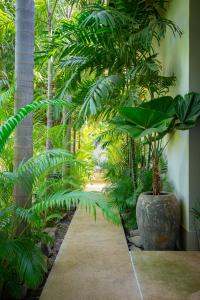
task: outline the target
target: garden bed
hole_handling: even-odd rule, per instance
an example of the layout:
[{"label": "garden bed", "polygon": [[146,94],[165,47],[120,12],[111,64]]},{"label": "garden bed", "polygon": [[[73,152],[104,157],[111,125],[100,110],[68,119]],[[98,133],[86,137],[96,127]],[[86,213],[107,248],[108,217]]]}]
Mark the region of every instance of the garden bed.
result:
[{"label": "garden bed", "polygon": [[126,238],[127,244],[129,251],[140,251],[144,250],[143,246],[141,242],[141,240],[138,229],[132,230],[128,230],[125,226],[125,224],[121,215],[122,226],[123,224],[124,233]]},{"label": "garden bed", "polygon": [[38,288],[34,290],[28,290],[26,296],[22,299],[25,300],[34,300],[39,299],[42,292],[44,286],[51,270],[55,260],[58,253],[63,240],[66,234],[73,217],[75,212],[75,209],[71,209],[71,210],[67,212],[63,218],[57,223],[55,227],[52,227],[49,233],[55,236],[55,240],[54,245],[49,249],[44,250],[48,252],[49,253],[45,253],[48,257],[48,271],[45,276],[44,280]]}]

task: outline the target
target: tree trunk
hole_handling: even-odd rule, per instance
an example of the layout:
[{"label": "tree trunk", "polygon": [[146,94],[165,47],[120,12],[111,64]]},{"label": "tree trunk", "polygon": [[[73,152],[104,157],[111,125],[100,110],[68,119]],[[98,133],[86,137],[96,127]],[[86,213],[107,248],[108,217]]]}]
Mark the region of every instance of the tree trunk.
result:
[{"label": "tree trunk", "polygon": [[74,127],[73,132],[73,154],[76,154],[76,130]]},{"label": "tree trunk", "polygon": [[160,175],[159,160],[157,157],[154,157],[153,160],[153,194],[155,195],[159,195],[161,192],[161,179]]},{"label": "tree trunk", "polygon": [[136,158],[136,154],[135,143],[134,139],[131,138],[130,141],[130,151],[131,167],[131,174],[133,185],[134,190],[136,190],[137,186],[137,171]]},{"label": "tree trunk", "polygon": [[[53,143],[49,136],[49,131],[53,126],[53,108],[51,104],[48,105],[47,114],[47,132],[46,149],[47,151],[53,148]],[[53,97],[53,57],[50,57],[49,61],[48,62],[48,100],[52,99]],[[48,33],[49,43],[51,43],[52,39],[52,20],[53,14],[51,6],[50,0],[48,0]]]},{"label": "tree trunk", "polygon": [[78,149],[82,148],[81,147],[81,129],[79,129],[78,140]]},{"label": "tree trunk", "polygon": [[[16,0],[16,29],[15,52],[15,71],[16,83],[15,106],[15,113],[22,107],[29,103],[33,100],[33,79],[34,57],[34,0]],[[30,115],[17,127],[15,135],[14,156],[14,165],[16,169],[22,161],[25,161],[32,157],[33,151],[33,143],[32,132],[33,126],[32,115]],[[22,183],[17,183],[14,192],[15,201],[18,206],[26,206],[30,205],[31,201],[30,191],[24,190]]]},{"label": "tree trunk", "polygon": [[[68,115],[68,112],[66,107],[63,107],[62,116],[62,123],[64,127],[63,134],[63,148],[69,152],[70,154],[71,152],[71,119]],[[66,163],[63,166],[63,176],[69,175],[70,173],[70,166],[67,166]]]}]

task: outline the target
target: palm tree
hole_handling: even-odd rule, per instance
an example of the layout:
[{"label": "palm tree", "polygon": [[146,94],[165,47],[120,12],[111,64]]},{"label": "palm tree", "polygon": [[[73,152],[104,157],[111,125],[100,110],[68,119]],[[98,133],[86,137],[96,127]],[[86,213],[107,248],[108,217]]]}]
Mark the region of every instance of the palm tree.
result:
[{"label": "palm tree", "polygon": [[[62,21],[54,40],[55,44],[54,55],[55,51],[60,59],[61,72],[66,73],[63,91],[72,92],[72,101],[77,107],[76,111],[79,116],[79,120],[83,120],[89,117],[94,116],[100,120],[107,121],[111,120],[118,112],[120,106],[136,106],[140,104],[141,100],[153,98],[157,95],[165,94],[168,90],[169,86],[173,84],[175,79],[173,75],[169,77],[162,76],[160,64],[153,46],[163,38],[168,27],[175,33],[181,34],[180,29],[172,22],[164,18],[165,2],[161,0],[148,2],[135,0],[131,1],[119,0],[102,2],[105,4],[91,5],[87,5],[78,13],[74,19]],[[134,142],[132,138],[128,138],[128,146],[130,171],[134,188],[137,188],[137,169],[134,163],[136,155]]]},{"label": "palm tree", "polygon": [[65,85],[65,89],[75,91],[79,88],[82,92],[82,107],[81,111],[84,116],[91,114],[95,115],[100,112],[110,111],[121,105],[127,104],[132,105],[136,98],[153,97],[157,95],[161,95],[167,91],[169,86],[174,83],[174,76],[168,77],[161,76],[161,65],[157,59],[157,55],[153,47],[155,43],[160,41],[165,35],[166,30],[169,26],[173,33],[181,33],[179,28],[172,22],[164,18],[165,4],[166,1],[149,1],[151,2],[132,0],[134,1],[115,0],[117,1],[109,1],[109,6],[102,5],[88,5],[70,21],[62,21],[55,40],[55,50],[60,57],[61,65],[64,71],[69,69],[69,79]]},{"label": "palm tree", "polygon": [[[22,107],[29,103],[33,101],[33,79],[34,57],[34,0],[16,0],[16,31],[15,54],[15,69],[16,85],[15,108],[16,112]],[[22,161],[25,161],[32,157],[33,149],[33,141],[32,134],[33,126],[32,115],[30,115],[18,126],[16,131],[15,138],[15,147],[14,164],[16,169]],[[16,203],[20,206],[24,206],[28,201],[29,193],[25,190],[24,190],[22,185],[18,183],[15,188],[14,194]]]}]

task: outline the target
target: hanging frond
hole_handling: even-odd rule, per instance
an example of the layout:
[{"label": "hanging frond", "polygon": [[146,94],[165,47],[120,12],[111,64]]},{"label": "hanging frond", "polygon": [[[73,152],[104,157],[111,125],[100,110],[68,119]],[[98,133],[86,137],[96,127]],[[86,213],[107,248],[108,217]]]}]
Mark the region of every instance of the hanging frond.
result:
[{"label": "hanging frond", "polygon": [[70,210],[71,205],[75,206],[76,208],[79,204],[81,208],[85,208],[87,212],[93,212],[95,218],[96,220],[96,208],[99,207],[105,217],[109,220],[116,224],[119,224],[120,220],[118,214],[112,211],[109,207],[107,202],[108,202],[107,198],[104,194],[97,192],[88,192],[74,191],[69,193],[65,191],[61,191],[53,194],[49,196],[41,202],[34,204],[30,211],[37,212],[37,213],[50,209],[57,207],[65,207]]},{"label": "hanging frond", "polygon": [[102,110],[102,106],[106,103],[106,100],[112,96],[114,92],[119,91],[121,89],[123,81],[123,76],[117,75],[113,75],[109,76],[103,76],[98,79],[90,88],[84,100],[84,102],[80,111],[80,115],[83,114],[85,118],[89,113],[94,116],[97,112]]}]

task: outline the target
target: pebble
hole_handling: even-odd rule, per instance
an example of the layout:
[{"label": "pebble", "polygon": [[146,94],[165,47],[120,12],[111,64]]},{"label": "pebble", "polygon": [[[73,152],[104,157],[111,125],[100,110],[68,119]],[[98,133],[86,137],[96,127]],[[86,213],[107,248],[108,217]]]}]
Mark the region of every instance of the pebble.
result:
[{"label": "pebble", "polygon": [[129,233],[130,237],[139,236],[140,234],[139,235],[139,230],[137,229],[133,230],[130,230]]},{"label": "pebble", "polygon": [[136,246],[136,247],[143,248],[142,241],[141,242],[141,237],[139,236],[133,236],[135,237],[130,237],[129,236],[128,241]]}]

